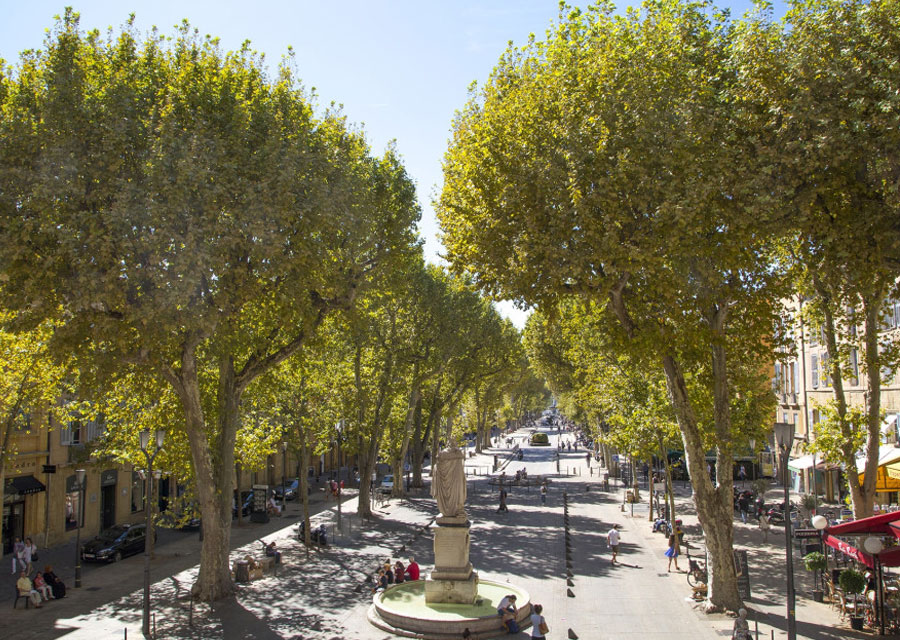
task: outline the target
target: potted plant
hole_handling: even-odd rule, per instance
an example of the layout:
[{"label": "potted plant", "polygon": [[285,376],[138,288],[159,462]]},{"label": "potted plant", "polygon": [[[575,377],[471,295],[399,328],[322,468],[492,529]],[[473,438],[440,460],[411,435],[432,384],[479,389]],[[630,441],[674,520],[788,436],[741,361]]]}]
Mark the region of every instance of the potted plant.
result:
[{"label": "potted plant", "polygon": [[855,630],[862,630],[863,626],[863,617],[857,613],[858,609],[858,595],[864,590],[866,583],[864,575],[855,569],[847,569],[841,572],[839,579],[839,585],[846,595],[852,594],[854,601],[854,613],[850,618],[851,628]]},{"label": "potted plant", "polygon": [[823,602],[824,598],[823,590],[820,585],[819,577],[822,571],[827,569],[826,557],[823,553],[817,552],[811,552],[804,557],[805,569],[814,573],[814,584],[813,597],[816,602]]}]

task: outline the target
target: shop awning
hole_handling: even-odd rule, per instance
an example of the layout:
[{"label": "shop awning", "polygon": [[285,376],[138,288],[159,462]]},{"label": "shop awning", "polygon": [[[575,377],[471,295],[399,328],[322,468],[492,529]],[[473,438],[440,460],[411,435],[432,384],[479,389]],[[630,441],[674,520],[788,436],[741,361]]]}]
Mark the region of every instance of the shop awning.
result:
[{"label": "shop awning", "polygon": [[8,495],[16,495],[14,494],[27,495],[42,492],[46,490],[45,485],[31,475],[11,478],[7,480],[4,493]]},{"label": "shop awning", "polygon": [[788,464],[788,468],[795,471],[803,471],[812,467],[814,463],[814,457],[811,455],[806,455],[799,458],[789,460]]},{"label": "shop awning", "polygon": [[[894,465],[900,465],[900,448],[889,446],[888,447],[882,446],[879,455],[879,459],[876,480],[875,492],[887,492],[900,491],[900,477],[889,474],[888,468]],[[865,457],[857,458],[857,467],[859,472],[860,482],[864,481],[865,474],[862,473],[865,463]]]},{"label": "shop awning", "polygon": [[[823,532],[823,539],[825,543],[871,568],[875,567],[873,556],[858,548],[862,544],[854,545],[835,536],[858,536],[862,539],[870,535],[881,536],[892,536],[900,538],[900,511],[881,514],[828,527]],[[893,567],[900,566],[900,547],[894,547],[879,554],[879,560],[883,566]]]}]

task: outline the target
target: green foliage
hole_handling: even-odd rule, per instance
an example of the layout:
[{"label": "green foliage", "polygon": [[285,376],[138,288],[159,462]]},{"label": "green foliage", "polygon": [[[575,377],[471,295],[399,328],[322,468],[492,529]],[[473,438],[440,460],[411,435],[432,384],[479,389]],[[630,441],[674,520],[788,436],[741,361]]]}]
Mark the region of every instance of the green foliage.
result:
[{"label": "green foliage", "polygon": [[812,572],[820,572],[826,570],[827,566],[827,563],[825,555],[819,552],[810,552],[803,559],[806,570]]},{"label": "green foliage", "polygon": [[847,568],[840,573],[839,580],[840,587],[845,593],[852,594],[861,594],[865,588],[866,584],[864,575],[860,572],[851,568]]},{"label": "green foliage", "polygon": [[843,416],[838,412],[835,401],[831,400],[826,404],[819,406],[820,416],[820,422],[816,426],[816,437],[809,445],[809,450],[822,456],[825,461],[837,464],[844,462],[846,451],[856,452],[862,450],[865,446],[867,434],[867,421],[863,407],[849,407]]}]

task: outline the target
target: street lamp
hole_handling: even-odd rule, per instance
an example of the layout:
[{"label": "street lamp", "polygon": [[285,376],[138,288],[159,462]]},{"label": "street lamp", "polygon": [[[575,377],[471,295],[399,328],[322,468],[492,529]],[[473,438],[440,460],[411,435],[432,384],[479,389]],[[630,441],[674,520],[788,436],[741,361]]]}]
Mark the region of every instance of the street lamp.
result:
[{"label": "street lamp", "polygon": [[824,516],[818,515],[812,516],[811,522],[812,526],[819,532],[820,545],[822,554],[825,559],[825,570],[827,573],[827,556],[824,543],[824,531],[828,526],[829,522]]},{"label": "street lamp", "polygon": [[[150,620],[150,570],[151,548],[153,536],[153,524],[151,516],[151,508],[153,492],[153,479],[162,476],[158,471],[154,477],[153,462],[163,447],[165,432],[161,430],[154,430],[153,439],[151,443],[151,432],[145,429],[139,432],[141,450],[145,456],[147,471],[146,477],[147,487],[145,507],[145,538],[144,561],[143,605],[142,628],[143,635],[147,638],[151,637]],[[150,447],[155,444],[155,450],[151,454]]]},{"label": "street lamp", "polygon": [[758,459],[756,452],[756,439],[751,437],[748,442],[753,458],[751,462],[752,480],[756,481],[756,467]]},{"label": "street lamp", "polygon": [[79,498],[78,511],[79,509],[78,520],[78,526],[76,534],[76,553],[75,576],[74,586],[77,588],[81,587],[81,573],[82,565],[80,536],[83,525],[84,505],[84,491],[86,476],[86,469],[77,469],[75,473],[78,486]]},{"label": "street lamp", "polygon": [[790,510],[788,460],[794,437],[794,425],[789,423],[775,423],[774,432],[776,443],[780,451],[783,462],[784,509],[787,582],[787,628],[788,640],[796,640],[795,597],[792,551],[792,541]]},{"label": "street lamp", "polygon": [[288,442],[283,440],[282,444],[283,454],[283,462],[282,485],[282,513],[286,515],[286,455],[288,447]]},{"label": "street lamp", "polygon": [[879,623],[879,634],[884,636],[884,622],[883,599],[881,562],[880,561],[879,554],[883,551],[884,547],[882,540],[876,536],[871,536],[866,538],[863,544],[863,548],[874,557],[875,563],[876,583],[877,581],[876,592],[875,612]]},{"label": "street lamp", "polygon": [[337,482],[338,486],[337,495],[337,520],[338,530],[342,533],[342,480],[341,476],[342,468],[342,460],[341,456],[342,442],[342,433],[344,426],[344,422],[342,418],[336,424],[337,442],[338,474],[338,478]]}]

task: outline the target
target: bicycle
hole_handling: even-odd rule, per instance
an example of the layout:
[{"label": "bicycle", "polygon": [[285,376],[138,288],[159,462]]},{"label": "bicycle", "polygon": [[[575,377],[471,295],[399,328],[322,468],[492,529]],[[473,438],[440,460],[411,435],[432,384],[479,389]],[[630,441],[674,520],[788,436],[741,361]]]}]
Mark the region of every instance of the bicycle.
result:
[{"label": "bicycle", "polygon": [[689,585],[694,588],[706,585],[708,580],[708,575],[706,563],[697,559],[690,558],[690,548],[686,544],[687,557],[689,565],[686,578]]}]

